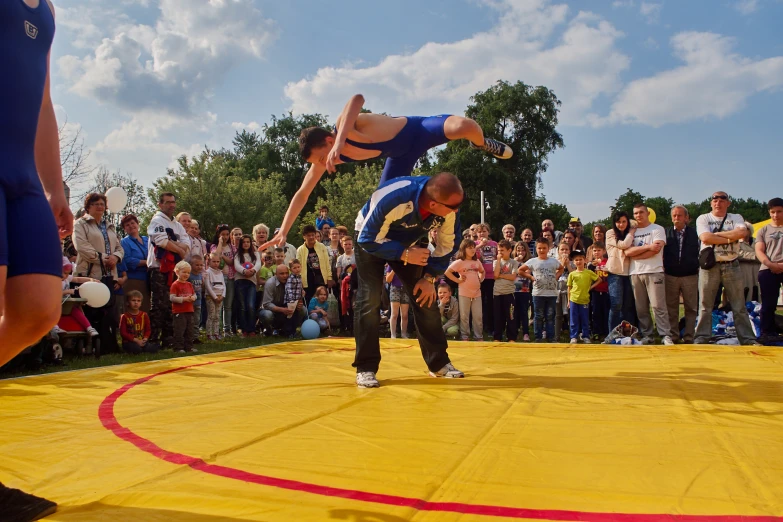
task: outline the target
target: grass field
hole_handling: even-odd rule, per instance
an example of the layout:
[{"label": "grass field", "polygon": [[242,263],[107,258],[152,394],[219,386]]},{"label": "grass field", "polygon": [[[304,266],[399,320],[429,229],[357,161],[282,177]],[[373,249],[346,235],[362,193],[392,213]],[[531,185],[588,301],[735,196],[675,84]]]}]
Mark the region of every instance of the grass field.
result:
[{"label": "grass field", "polygon": [[[66,353],[63,365],[47,365],[35,370],[22,370],[10,372],[0,372],[0,380],[30,375],[34,375],[99,367],[182,357],[189,355],[176,353],[170,350],[166,350],[153,354],[132,355],[123,353],[117,353],[102,355],[99,359],[92,356],[79,356]],[[205,342],[196,346],[198,353],[215,353],[289,341],[282,337],[267,337],[259,336],[251,338],[244,338],[234,337],[226,340]],[[783,309],[778,309],[776,313],[783,316]],[[487,336],[484,340],[491,341]],[[682,315],[682,306],[680,311]]]}]

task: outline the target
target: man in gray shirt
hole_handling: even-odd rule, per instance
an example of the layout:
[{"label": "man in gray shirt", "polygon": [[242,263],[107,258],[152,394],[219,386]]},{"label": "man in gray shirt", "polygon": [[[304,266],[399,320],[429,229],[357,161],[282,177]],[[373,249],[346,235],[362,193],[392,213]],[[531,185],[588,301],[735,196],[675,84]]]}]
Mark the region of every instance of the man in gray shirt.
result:
[{"label": "man in gray shirt", "polygon": [[747,231],[743,217],[738,214],[727,213],[731,202],[726,192],[716,190],[711,197],[711,212],[698,217],[696,224],[697,233],[702,244],[701,249],[713,248],[716,262],[714,266],[707,270],[699,268],[699,279],[700,310],[693,344],[707,343],[712,335],[712,309],[719,286],[723,285],[725,295],[732,308],[738,341],[743,345],[758,345],[745,305],[744,284],[738,261],[739,251],[738,240],[746,237]]}]

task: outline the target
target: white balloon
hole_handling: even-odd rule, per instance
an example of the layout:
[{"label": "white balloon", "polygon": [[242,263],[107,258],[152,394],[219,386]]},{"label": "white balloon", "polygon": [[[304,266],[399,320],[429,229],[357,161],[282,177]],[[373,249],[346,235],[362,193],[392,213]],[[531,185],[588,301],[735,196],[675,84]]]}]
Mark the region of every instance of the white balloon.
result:
[{"label": "white balloon", "polygon": [[127,204],[128,198],[126,191],[120,187],[112,187],[106,191],[105,195],[107,199],[107,209],[113,213],[117,213],[123,210]]},{"label": "white balloon", "polygon": [[99,308],[104,306],[109,302],[111,295],[109,288],[102,283],[94,282],[85,282],[79,288],[79,295],[83,298],[87,299],[87,306],[94,308]]}]

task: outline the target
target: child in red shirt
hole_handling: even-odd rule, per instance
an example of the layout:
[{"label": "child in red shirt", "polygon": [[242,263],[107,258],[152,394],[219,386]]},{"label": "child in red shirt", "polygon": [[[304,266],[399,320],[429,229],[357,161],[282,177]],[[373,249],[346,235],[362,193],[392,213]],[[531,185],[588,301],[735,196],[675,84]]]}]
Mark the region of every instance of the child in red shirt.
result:
[{"label": "child in red shirt", "polygon": [[191,265],[184,261],[179,261],[174,269],[177,279],[170,287],[170,299],[172,303],[174,333],[172,343],[174,351],[181,353],[198,351],[193,346],[193,327],[194,303],[196,299],[196,294],[192,284],[188,281],[191,271]]},{"label": "child in red shirt", "polygon": [[142,304],[143,296],[141,292],[134,290],[128,292],[125,297],[126,301],[126,312],[121,316],[120,323],[120,334],[122,338],[122,348],[127,352],[132,354],[149,353],[156,353],[161,348],[156,344],[148,341],[151,333],[151,328],[148,314],[140,310]]},{"label": "child in red shirt", "polygon": [[600,278],[600,282],[591,292],[592,332],[602,338],[606,337],[609,332],[609,318],[610,300],[608,290],[608,272],[605,267],[607,260],[605,244],[600,241],[596,241],[592,246],[593,259],[588,268],[594,271]]}]

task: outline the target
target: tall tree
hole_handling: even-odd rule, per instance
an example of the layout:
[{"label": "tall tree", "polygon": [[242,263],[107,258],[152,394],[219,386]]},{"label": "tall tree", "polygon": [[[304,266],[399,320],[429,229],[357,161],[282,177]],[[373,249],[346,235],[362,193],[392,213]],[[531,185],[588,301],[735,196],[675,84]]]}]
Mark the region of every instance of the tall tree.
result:
[{"label": "tall tree", "polygon": [[438,152],[435,170],[452,172],[460,178],[467,195],[463,210],[463,222],[477,222],[480,218],[479,192],[484,190],[491,209],[486,214],[487,221],[494,223],[513,221],[526,223],[538,218],[534,210],[537,190],[542,186],[542,176],[547,170],[549,157],[555,150],[564,146],[562,136],[556,130],[560,102],[551,90],[541,86],[533,87],[520,82],[512,84],[501,80],[487,90],[478,93],[471,98],[472,104],[466,109],[466,115],[479,123],[487,137],[498,139],[510,145],[515,154],[510,160],[497,160],[482,152],[472,149],[465,140],[450,142],[445,149]]},{"label": "tall tree", "polygon": [[[610,206],[611,214],[621,211],[625,211],[631,218],[633,214],[633,208],[636,203],[644,203],[644,196],[640,193],[630,188],[628,188],[626,192],[618,196],[614,205]],[[611,217],[609,219],[611,222]]]},{"label": "tall tree", "polygon": [[67,125],[67,120],[58,128],[61,165],[63,181],[68,188],[71,199],[70,203],[78,203],[77,199],[85,194],[82,192],[83,186],[95,172],[96,168],[88,162],[90,152],[85,145],[81,127]]},{"label": "tall tree", "polygon": [[[317,199],[315,209],[325,204],[329,207],[330,215],[337,225],[344,225],[352,232],[358,212],[364,205],[377,187],[380,179],[382,169],[377,165],[359,167],[353,172],[339,174],[322,180],[324,196]],[[309,223],[314,224],[317,216],[317,211],[312,211],[302,216],[301,224]],[[300,230],[295,224],[292,229]]]},{"label": "tall tree", "polygon": [[[91,193],[105,194],[111,187],[120,187],[126,192],[128,199],[126,206],[120,212],[112,213],[107,208],[106,219],[116,226],[119,236],[125,235],[119,225],[122,218],[129,213],[137,216],[141,222],[152,217],[151,206],[147,196],[145,187],[138,182],[131,173],[124,173],[120,171],[110,171],[104,166],[100,166],[95,172],[86,191],[81,197],[82,203],[85,195]],[[83,213],[83,208],[78,212]]]},{"label": "tall tree", "polygon": [[214,231],[219,224],[227,224],[232,227],[240,227],[245,233],[250,233],[254,224],[265,223],[272,229],[280,223],[287,206],[287,200],[283,194],[283,180],[281,174],[271,174],[253,179],[248,179],[231,173],[230,163],[234,160],[221,152],[206,150],[190,160],[183,156],[179,160],[178,169],[169,169],[166,176],[155,181],[148,194],[152,201],[157,201],[158,195],[164,192],[173,192],[177,197],[177,206],[180,211],[186,211],[199,221],[205,239],[211,240]]}]

